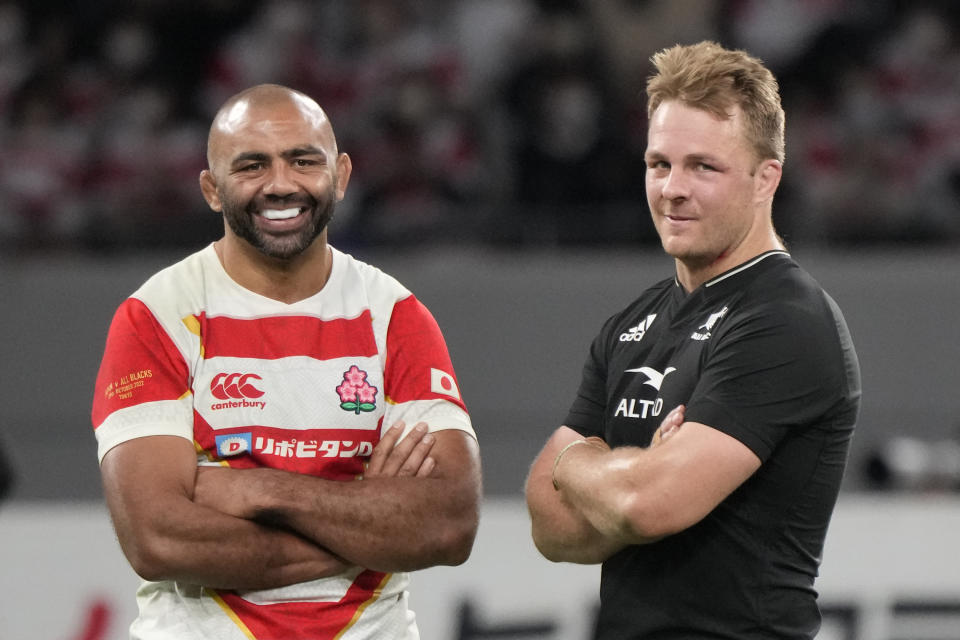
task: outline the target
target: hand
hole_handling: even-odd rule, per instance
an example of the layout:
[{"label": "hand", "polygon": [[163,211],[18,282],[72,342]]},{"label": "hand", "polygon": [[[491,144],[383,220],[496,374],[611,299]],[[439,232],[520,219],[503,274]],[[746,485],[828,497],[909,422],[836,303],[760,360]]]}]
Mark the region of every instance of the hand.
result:
[{"label": "hand", "polygon": [[654,434],[650,447],[652,448],[662,444],[679,430],[684,421],[685,406],[681,404],[676,407],[667,414]]},{"label": "hand", "polygon": [[233,516],[248,519],[252,518],[253,514],[243,499],[244,492],[237,488],[236,483],[239,479],[239,474],[246,473],[245,480],[253,480],[249,470],[240,470],[217,466],[198,466],[196,476],[193,500],[196,504],[202,505]]},{"label": "hand", "polygon": [[399,422],[390,427],[374,449],[363,477],[389,476],[402,476],[428,477],[435,466],[435,460],[428,455],[435,442],[435,437],[430,433],[425,423],[418,423],[409,434],[400,439],[405,427],[404,422]]}]

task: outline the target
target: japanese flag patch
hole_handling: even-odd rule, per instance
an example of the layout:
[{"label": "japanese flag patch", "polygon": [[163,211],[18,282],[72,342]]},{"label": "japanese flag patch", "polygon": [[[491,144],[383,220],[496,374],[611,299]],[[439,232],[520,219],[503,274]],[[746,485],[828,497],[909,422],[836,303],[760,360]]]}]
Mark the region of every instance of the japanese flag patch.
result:
[{"label": "japanese flag patch", "polygon": [[432,392],[448,396],[462,402],[456,382],[452,375],[437,369],[431,367],[431,390]]}]

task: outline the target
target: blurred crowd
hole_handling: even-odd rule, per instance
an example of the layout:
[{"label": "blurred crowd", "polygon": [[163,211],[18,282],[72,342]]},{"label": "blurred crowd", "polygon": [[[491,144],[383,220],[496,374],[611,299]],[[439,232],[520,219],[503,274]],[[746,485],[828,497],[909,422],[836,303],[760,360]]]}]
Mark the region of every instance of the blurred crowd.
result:
[{"label": "blurred crowd", "polygon": [[708,39],[747,49],[768,63],[780,79],[787,119],[787,167],[773,215],[788,243],[949,242],[960,240],[960,3],[947,0],[261,0],[0,1],[0,249],[18,251],[66,249],[100,251],[205,243],[216,237],[222,222],[205,207],[197,186],[210,118],[225,98],[254,83],[275,82],[303,90],[324,105],[355,168],[349,193],[334,219],[337,246],[463,242],[523,245],[625,244],[654,242],[643,191],[646,116],[643,89],[651,53],[670,44]]}]

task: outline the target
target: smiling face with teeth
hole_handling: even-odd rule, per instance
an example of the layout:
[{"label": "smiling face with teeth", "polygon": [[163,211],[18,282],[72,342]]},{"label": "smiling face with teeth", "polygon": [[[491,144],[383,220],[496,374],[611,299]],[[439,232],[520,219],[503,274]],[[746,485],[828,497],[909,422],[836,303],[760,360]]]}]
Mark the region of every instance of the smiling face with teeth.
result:
[{"label": "smiling face with teeth", "polygon": [[322,235],[321,248],[325,249],[325,230],[333,214],[336,202],[342,199],[351,170],[349,157],[338,153],[332,128],[322,109],[306,96],[282,87],[268,85],[253,88],[232,99],[218,113],[211,128],[208,144],[208,168],[200,176],[201,189],[211,209],[222,212],[225,220],[225,242],[250,256],[250,248],[269,259],[290,260],[307,252]]}]

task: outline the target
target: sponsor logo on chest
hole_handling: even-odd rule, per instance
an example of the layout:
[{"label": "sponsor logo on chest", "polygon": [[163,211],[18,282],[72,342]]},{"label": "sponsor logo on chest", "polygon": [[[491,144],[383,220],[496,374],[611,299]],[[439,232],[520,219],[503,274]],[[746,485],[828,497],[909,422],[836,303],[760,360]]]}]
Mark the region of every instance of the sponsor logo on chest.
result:
[{"label": "sponsor logo on chest", "polygon": [[676,371],[676,367],[668,367],[661,372],[651,367],[644,367],[626,369],[624,373],[632,373],[639,374],[647,379],[641,384],[651,387],[657,391],[658,395],[653,399],[646,399],[633,397],[629,398],[621,398],[614,411],[614,417],[622,417],[636,419],[642,419],[659,416],[663,409],[663,400],[659,395],[659,392],[665,378],[671,373]]},{"label": "sponsor logo on chest", "polygon": [[221,457],[233,457],[247,453],[284,458],[308,459],[313,458],[345,458],[370,456],[374,445],[369,441],[325,439],[277,438],[262,436],[254,436],[251,432],[216,435],[215,440],[217,454]]}]

